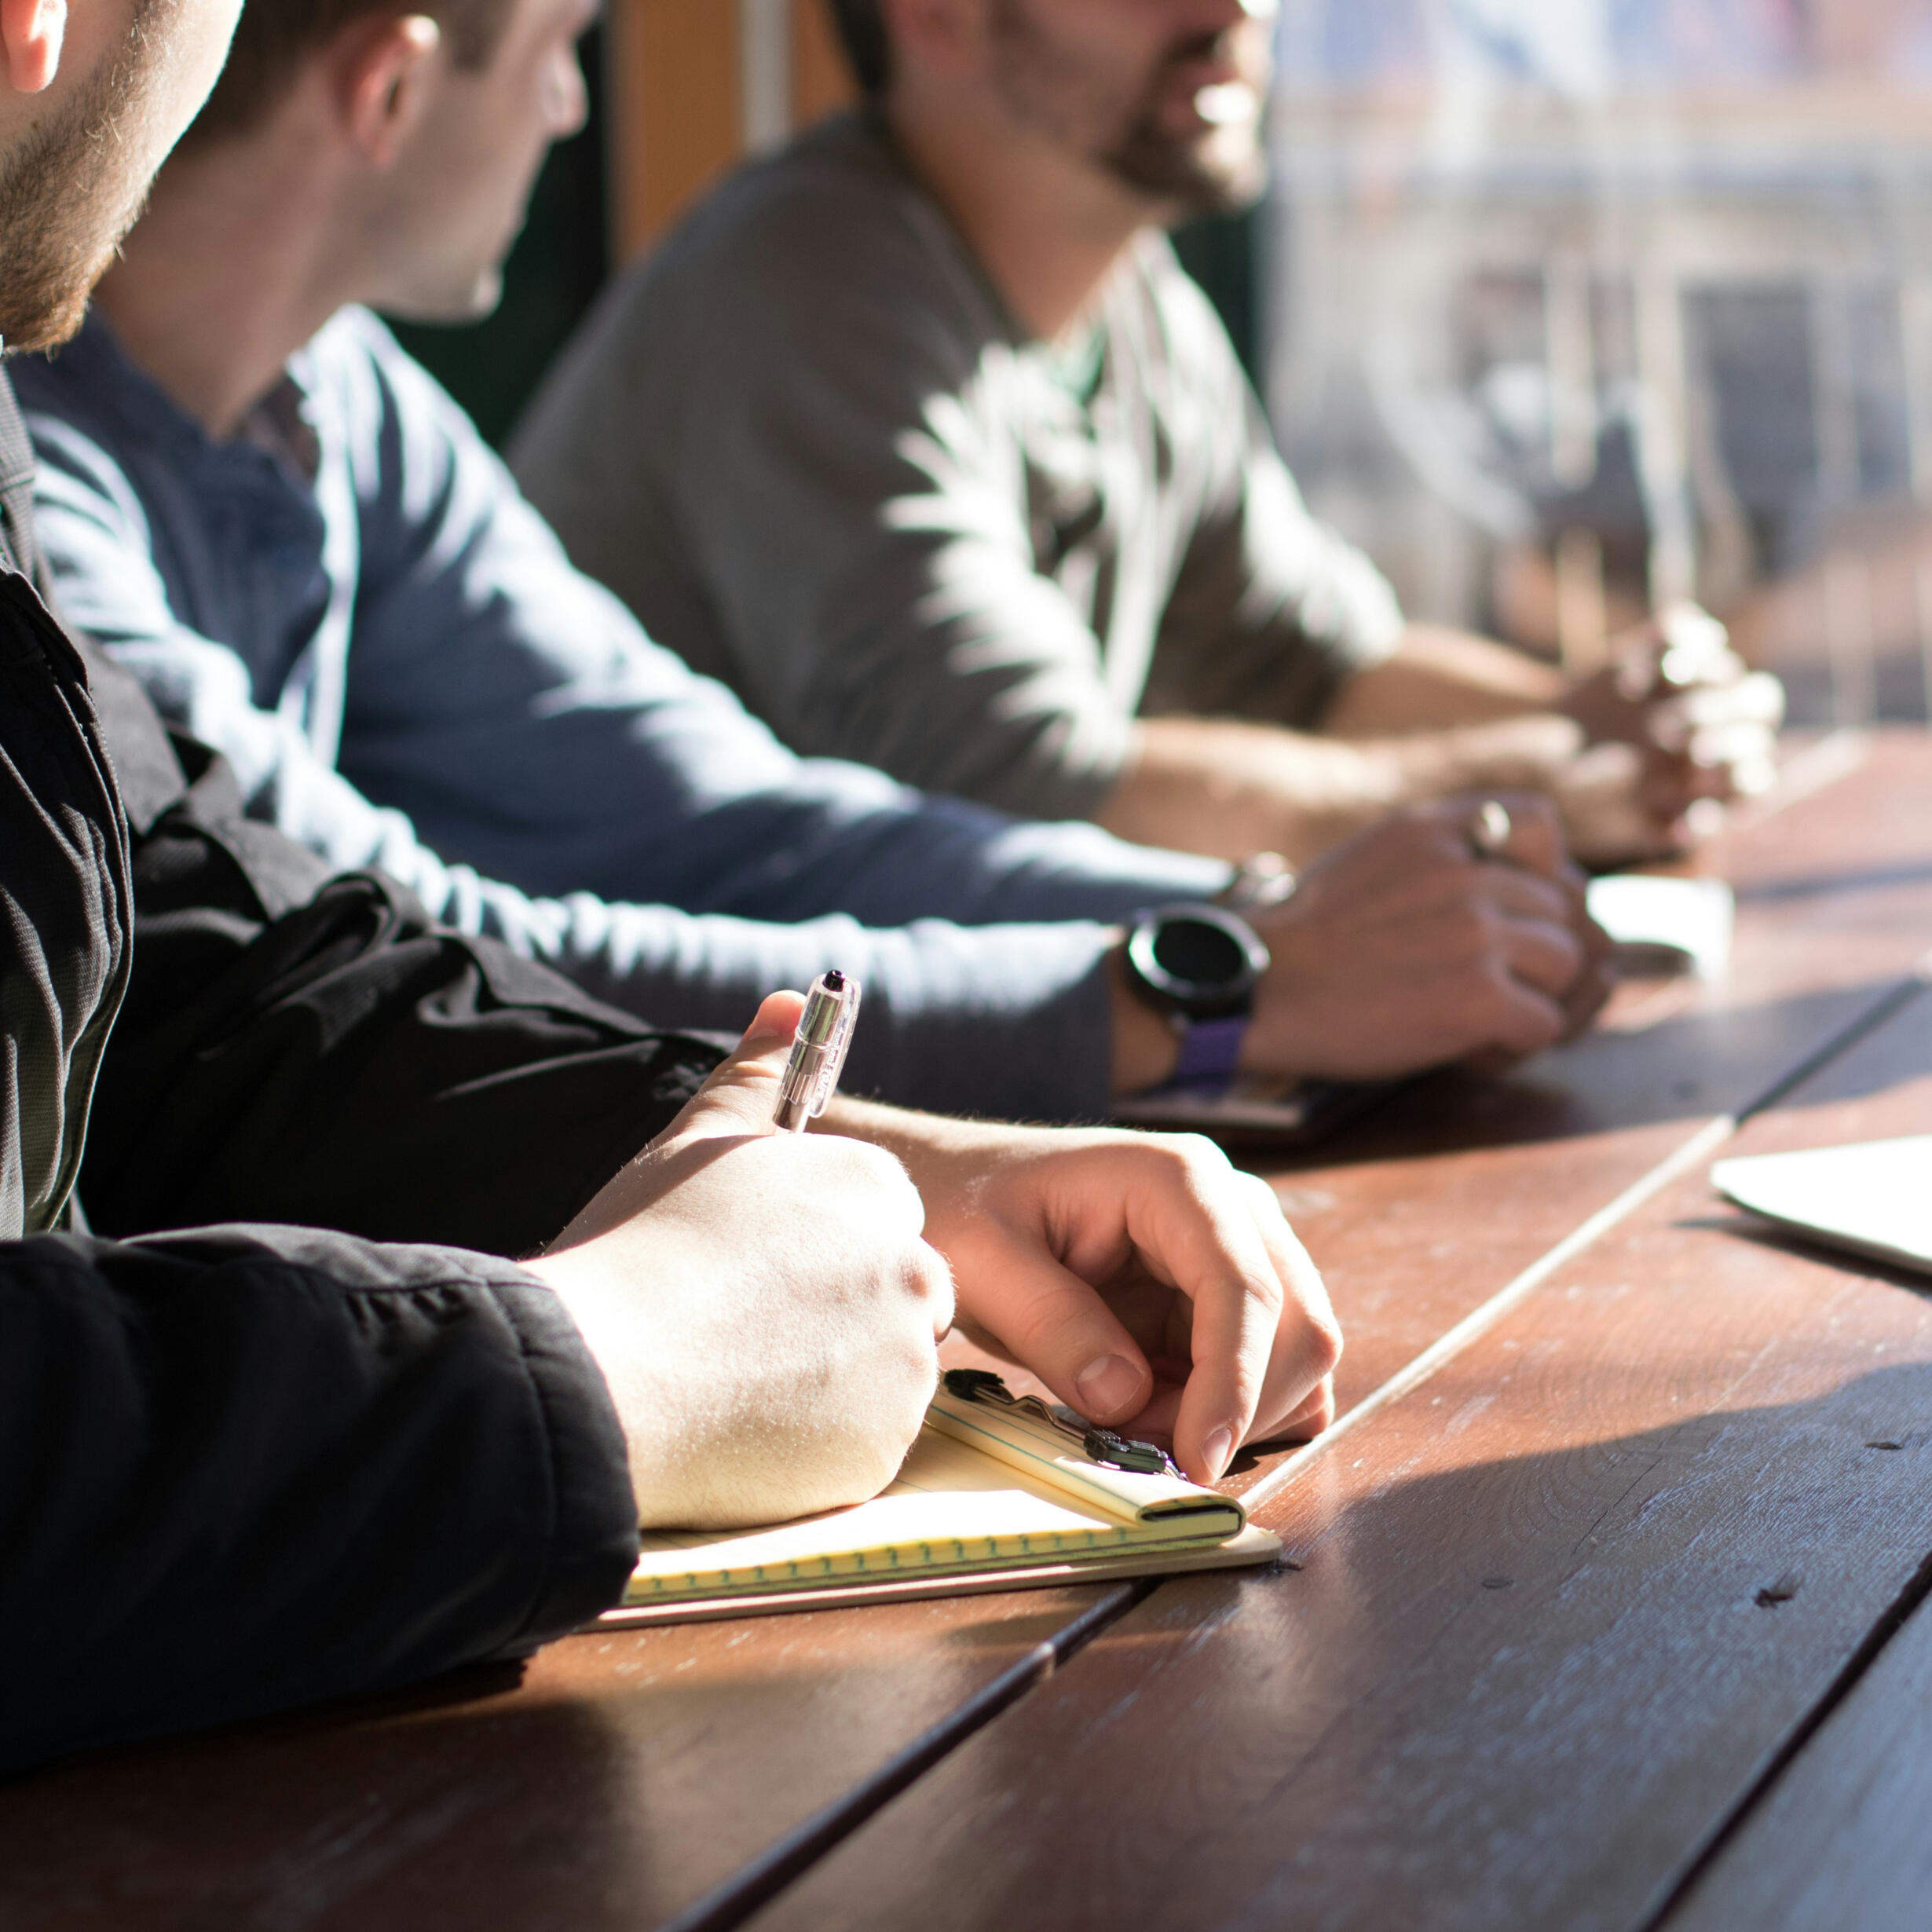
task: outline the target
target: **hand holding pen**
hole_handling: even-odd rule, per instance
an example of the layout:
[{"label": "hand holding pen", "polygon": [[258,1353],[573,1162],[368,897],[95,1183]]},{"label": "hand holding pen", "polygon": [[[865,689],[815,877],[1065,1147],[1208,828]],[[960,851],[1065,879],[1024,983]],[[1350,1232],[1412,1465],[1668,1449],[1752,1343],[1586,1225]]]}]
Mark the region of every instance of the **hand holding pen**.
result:
[{"label": "hand holding pen", "polygon": [[[923,1239],[924,1203],[900,1162],[851,1136],[777,1131],[773,1097],[789,1060],[800,1058],[798,993],[768,995],[742,1038],[666,1130],[619,1171],[531,1269],[558,1294],[608,1382],[625,1436],[640,1520],[647,1525],[761,1524],[863,1499],[891,1480],[920,1426],[938,1374],[935,1345],[953,1319],[953,1290],[947,1266]],[[821,1059],[805,1108],[830,1085]],[[833,1045],[835,1026],[816,1045]]]}]

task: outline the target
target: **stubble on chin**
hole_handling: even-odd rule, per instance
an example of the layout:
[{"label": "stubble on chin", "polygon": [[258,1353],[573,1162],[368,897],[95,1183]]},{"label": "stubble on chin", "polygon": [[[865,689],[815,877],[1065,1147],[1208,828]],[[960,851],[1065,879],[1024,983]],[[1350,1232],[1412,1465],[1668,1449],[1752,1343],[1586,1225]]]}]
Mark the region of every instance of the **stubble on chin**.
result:
[{"label": "stubble on chin", "polygon": [[[1214,35],[1169,49],[1137,98],[1125,106],[1072,51],[1056,42],[1023,0],[993,0],[990,13],[998,90],[1015,120],[1084,155],[1090,163],[1163,214],[1200,214],[1228,212],[1251,204],[1265,187],[1266,166],[1257,126],[1236,124],[1174,135],[1162,126],[1163,105],[1176,70],[1213,50]],[[1266,76],[1257,73],[1253,82],[1261,91]]]},{"label": "stubble on chin", "polygon": [[145,145],[126,136],[145,106],[159,52],[159,24],[174,0],[144,0],[135,13],[125,45],[58,113],[20,143],[0,167],[0,336],[9,352],[49,349],[71,338],[82,324],[90,294],[145,205],[148,180],[138,158]]},{"label": "stubble on chin", "polygon": [[1251,132],[1217,128],[1202,136],[1183,141],[1164,133],[1151,114],[1137,121],[1124,139],[1100,157],[1102,166],[1121,184],[1185,217],[1232,213],[1253,205],[1266,188],[1267,168],[1259,140]]},{"label": "stubble on chin", "polygon": [[1101,164],[1118,182],[1187,216],[1229,213],[1251,205],[1266,188],[1267,169],[1260,127],[1259,106],[1265,91],[1265,74],[1249,77],[1257,101],[1257,118],[1203,126],[1185,135],[1173,135],[1163,125],[1163,109],[1176,70],[1197,57],[1202,49],[1193,46],[1173,50],[1162,64],[1127,123],[1125,134],[1098,156]]}]

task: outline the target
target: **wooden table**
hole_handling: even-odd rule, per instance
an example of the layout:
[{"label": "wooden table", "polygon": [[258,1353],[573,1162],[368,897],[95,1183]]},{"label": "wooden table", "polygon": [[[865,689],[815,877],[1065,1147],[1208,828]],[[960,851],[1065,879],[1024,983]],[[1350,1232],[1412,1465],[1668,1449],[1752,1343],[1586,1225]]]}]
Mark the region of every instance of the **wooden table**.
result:
[{"label": "wooden table", "polygon": [[1627,988],[1597,1034],[1498,1083],[1447,1075],[1415,1085],[1277,1184],[1329,1279],[1349,1334],[1339,1427],[1311,1451],[1254,1461],[1233,1477],[1291,1559],[1280,1569],[584,1637],[551,1647],[521,1672],[472,1673],[409,1695],[79,1763],[0,1791],[0,1923],[9,1932],[270,1928],[1548,1928],[1888,1927],[1925,1922],[1932,1875],[1932,1301],[1912,1279],[1758,1234],[1709,1192],[1712,1156],[1926,1130],[1932,1119],[1932,738],[1905,734],[1818,744],[1704,862],[1740,889],[1736,958],[1725,983]]}]

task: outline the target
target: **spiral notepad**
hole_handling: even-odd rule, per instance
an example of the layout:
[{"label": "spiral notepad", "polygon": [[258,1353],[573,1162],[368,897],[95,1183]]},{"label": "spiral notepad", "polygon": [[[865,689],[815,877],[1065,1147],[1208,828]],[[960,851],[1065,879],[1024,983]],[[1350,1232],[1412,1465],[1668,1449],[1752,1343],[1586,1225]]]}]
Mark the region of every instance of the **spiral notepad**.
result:
[{"label": "spiral notepad", "polygon": [[624,1604],[606,1623],[642,1623],[1092,1579],[1270,1561],[1280,1550],[1275,1538],[1248,1524],[1240,1502],[1174,1476],[1132,1473],[1095,1462],[1047,1419],[961,1399],[942,1391],[895,1481],[872,1501],[785,1524],[734,1532],[649,1533]]}]

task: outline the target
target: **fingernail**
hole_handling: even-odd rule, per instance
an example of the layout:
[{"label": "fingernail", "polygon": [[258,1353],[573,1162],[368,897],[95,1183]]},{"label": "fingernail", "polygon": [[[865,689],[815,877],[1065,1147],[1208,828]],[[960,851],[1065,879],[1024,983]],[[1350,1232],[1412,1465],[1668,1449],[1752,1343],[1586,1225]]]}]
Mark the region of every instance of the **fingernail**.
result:
[{"label": "fingernail", "polygon": [[1212,1476],[1217,1478],[1224,1474],[1231,1458],[1234,1446],[1233,1431],[1223,1426],[1210,1433],[1203,1445],[1205,1455]]},{"label": "fingernail", "polygon": [[1110,1414],[1125,1407],[1139,1392],[1140,1376],[1132,1363],[1117,1356],[1110,1355],[1090,1363],[1076,1377],[1076,1387],[1081,1407],[1091,1414]]}]

